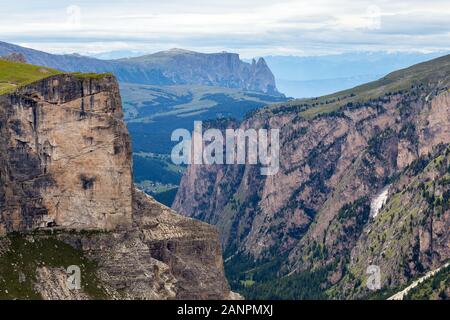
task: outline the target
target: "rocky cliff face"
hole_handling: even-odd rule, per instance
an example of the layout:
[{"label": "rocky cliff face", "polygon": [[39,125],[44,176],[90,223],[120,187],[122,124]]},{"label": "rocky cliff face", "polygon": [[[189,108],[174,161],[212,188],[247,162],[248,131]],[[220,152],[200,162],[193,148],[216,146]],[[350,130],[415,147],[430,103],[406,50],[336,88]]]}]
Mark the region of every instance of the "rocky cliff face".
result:
[{"label": "rocky cliff face", "polygon": [[120,225],[126,226],[131,224],[132,207],[131,194],[132,190],[131,157],[131,148],[128,134],[122,119],[121,103],[117,85],[111,75],[96,79],[71,75],[57,75],[25,87],[11,94],[0,96],[2,132],[0,140],[2,169],[1,200],[2,216],[1,231],[6,232],[33,229],[51,224],[62,227],[77,229],[98,229],[111,230]]},{"label": "rocky cliff face", "polygon": [[[450,210],[450,145],[436,147],[433,151],[410,164],[401,174],[399,179],[390,185],[389,194],[386,202],[377,215],[369,220],[357,239],[349,242],[348,263],[346,267],[348,271],[340,281],[331,289],[336,297],[348,297],[357,298],[365,296],[368,292],[364,282],[368,279],[365,274],[368,265],[377,265],[381,267],[382,274],[381,283],[383,287],[387,288],[391,286],[407,284],[411,278],[416,278],[426,271],[437,269],[444,265],[450,258],[449,244]],[[337,242],[340,235],[333,230],[326,238],[327,247],[332,247],[332,241]],[[364,279],[360,284],[356,279]],[[333,221],[330,226],[335,226]],[[343,229],[338,227],[335,230]]]},{"label": "rocky cliff face", "polygon": [[[211,226],[180,216],[134,188],[132,180],[130,139],[122,117],[121,102],[116,79],[109,75],[75,75],[62,74],[52,76],[0,96],[0,169],[0,298],[90,299],[94,298],[111,299],[211,299],[232,298],[223,270],[221,251],[216,230]],[[66,268],[70,265],[81,266],[82,288],[74,291],[68,289]]]},{"label": "rocky cliff face", "polygon": [[238,54],[224,52],[220,53],[205,54],[201,53],[178,49],[173,49],[168,51],[165,51],[142,57],[120,60],[125,63],[134,63],[143,67],[151,68],[160,70],[164,76],[175,84],[190,84],[209,85],[243,89],[263,92],[269,94],[278,94],[275,83],[275,78],[263,58],[260,58],[257,63],[254,59],[251,65],[241,61]]},{"label": "rocky cliff face", "polygon": [[[257,113],[242,123],[240,128],[280,128],[280,170],[276,176],[260,176],[258,166],[190,166],[182,180],[173,208],[186,215],[202,219],[219,227],[222,242],[230,265],[241,263],[248,256],[260,262],[251,265],[253,278],[270,279],[266,274],[294,276],[303,272],[320,272],[322,279],[318,284],[325,290],[339,283],[354,287],[356,291],[329,291],[331,297],[358,297],[369,294],[362,289],[366,280],[365,268],[371,264],[379,264],[384,273],[383,288],[399,286],[423,271],[443,263],[450,256],[448,234],[442,230],[449,227],[448,196],[441,199],[445,204],[438,209],[428,203],[420,188],[408,187],[406,169],[430,154],[435,154],[440,145],[450,144],[450,96],[449,91],[450,55],[388,75],[379,81],[325,97],[271,106]],[[370,216],[372,199],[391,185],[393,189],[387,193],[386,207],[375,217]],[[428,183],[435,185],[448,166],[446,161],[433,173],[421,173],[429,178]],[[435,197],[447,193],[447,181],[443,187],[431,189]],[[408,226],[393,221],[411,221]],[[270,290],[270,284],[264,283],[264,290]],[[253,293],[263,289],[256,284]],[[402,228],[411,228],[410,232],[401,232]],[[388,205],[394,211],[386,214]]]}]

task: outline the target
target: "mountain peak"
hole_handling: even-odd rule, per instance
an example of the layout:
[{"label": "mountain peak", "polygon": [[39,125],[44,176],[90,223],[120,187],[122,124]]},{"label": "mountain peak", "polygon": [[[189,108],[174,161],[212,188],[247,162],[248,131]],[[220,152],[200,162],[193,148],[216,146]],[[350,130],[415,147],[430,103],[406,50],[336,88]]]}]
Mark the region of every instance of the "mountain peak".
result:
[{"label": "mountain peak", "polygon": [[150,55],[153,55],[170,54],[200,54],[197,52],[185,49],[177,48],[170,48],[172,49],[160,51],[153,54]]},{"label": "mountain peak", "polygon": [[268,69],[268,66],[264,58],[262,57],[261,57],[258,59],[257,66],[263,67],[267,67]]}]

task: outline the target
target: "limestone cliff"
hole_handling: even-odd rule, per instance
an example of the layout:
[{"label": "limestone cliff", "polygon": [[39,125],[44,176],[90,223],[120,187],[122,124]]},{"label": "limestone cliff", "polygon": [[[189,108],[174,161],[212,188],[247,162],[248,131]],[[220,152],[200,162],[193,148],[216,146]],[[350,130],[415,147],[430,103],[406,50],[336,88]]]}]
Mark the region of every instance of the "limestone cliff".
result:
[{"label": "limestone cliff", "polygon": [[125,66],[130,64],[144,70],[158,70],[165,79],[173,84],[189,84],[208,85],[235,88],[241,88],[247,90],[263,92],[269,94],[279,95],[276,86],[274,76],[263,58],[259,58],[257,62],[254,59],[251,64],[245,62],[241,60],[238,54],[225,52],[207,54],[179,49],[172,49],[153,54],[135,58],[125,59],[118,60]]},{"label": "limestone cliff", "polygon": [[[375,220],[370,215],[371,200],[407,174],[404,170],[450,142],[450,55],[395,72],[377,81],[332,95],[311,99],[297,100],[270,106],[252,115],[241,124],[241,129],[280,128],[280,170],[275,176],[261,176],[257,165],[239,165],[212,166],[192,165],[186,171],[173,206],[175,210],[218,226],[229,266],[234,286],[255,297],[307,297],[301,291],[310,289],[324,298],[326,289],[341,281],[345,288],[355,286],[356,291],[330,291],[330,297],[358,297],[369,293],[360,291],[365,281],[365,268],[373,262],[380,265],[384,273],[383,288],[389,288],[402,285],[423,272],[440,265],[450,257],[448,233],[450,211],[447,202],[438,214],[423,196],[423,190],[413,189],[401,192],[408,184],[394,184],[395,192],[387,192],[387,203],[396,213],[384,214],[385,208]],[[251,288],[243,287],[240,280],[248,275],[250,280],[261,279]],[[437,192],[436,197],[446,193],[446,187],[427,191]],[[446,163],[433,175],[437,178],[446,168]],[[393,223],[411,219],[411,226]],[[281,275],[282,279],[274,285],[271,279]],[[232,265],[240,265],[245,270],[238,270]],[[410,231],[401,233],[402,227]],[[280,293],[282,287],[290,288]]]},{"label": "limestone cliff", "polygon": [[[13,70],[38,72],[43,79],[24,85],[16,85],[12,79],[8,84],[9,91],[0,97],[0,298],[93,299],[218,299],[232,297],[223,270],[221,251],[216,230],[211,226],[180,216],[134,188],[132,179],[130,138],[122,117],[121,101],[116,80],[112,75],[80,74],[58,74],[46,76],[47,70],[17,63]],[[73,291],[68,289],[66,268],[70,265],[80,266],[82,275],[82,289]]]},{"label": "limestone cliff", "polygon": [[0,97],[1,147],[2,174],[1,195],[2,220],[0,229],[6,232],[33,229],[51,224],[62,227],[77,229],[99,229],[112,230],[119,225],[130,226],[132,205],[131,198],[132,187],[131,160],[131,147],[127,131],[122,119],[121,103],[117,85],[112,76],[95,78],[72,75],[57,75],[29,85],[14,92]]}]

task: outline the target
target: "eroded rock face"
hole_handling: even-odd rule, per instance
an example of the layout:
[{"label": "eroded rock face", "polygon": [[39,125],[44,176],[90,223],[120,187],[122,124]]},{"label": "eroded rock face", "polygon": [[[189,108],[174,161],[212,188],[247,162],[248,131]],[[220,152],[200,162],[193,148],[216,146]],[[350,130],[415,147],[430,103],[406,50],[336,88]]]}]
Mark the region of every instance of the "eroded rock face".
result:
[{"label": "eroded rock face", "polygon": [[152,69],[159,70],[165,78],[175,84],[192,84],[211,85],[225,87],[238,88],[278,95],[274,76],[263,58],[259,58],[258,61],[253,60],[251,64],[242,61],[238,54],[225,52],[207,54],[178,49],[173,49],[138,58],[123,59],[123,64],[136,63],[135,67],[143,69]]},{"label": "eroded rock face", "polygon": [[[66,252],[70,261],[87,258],[96,263],[96,270],[91,270],[90,277],[96,277],[105,292],[100,297],[89,295],[86,291],[72,292],[66,288],[65,258],[61,258],[60,264],[46,267],[41,257],[52,260],[52,252],[44,252],[32,262],[39,267],[23,281],[35,278],[34,294],[45,299],[225,299],[238,297],[230,291],[224,275],[220,244],[216,230],[207,224],[181,216],[134,188],[132,180],[130,139],[122,117],[121,101],[116,80],[110,75],[66,75],[62,74],[40,81],[0,97],[0,260],[6,255],[19,260],[23,257],[11,244],[8,233],[15,231],[23,233],[25,243],[59,241],[76,249]],[[0,282],[5,281],[0,274]]]},{"label": "eroded rock face", "polygon": [[[341,103],[339,108],[332,112],[310,112],[315,109],[325,110],[335,102],[313,100],[306,110],[303,105],[274,106],[258,112],[241,124],[241,129],[280,128],[280,171],[274,176],[260,176],[258,166],[225,165],[221,166],[191,165],[185,173],[173,206],[176,211],[218,226],[227,256],[248,255],[256,259],[271,259],[280,262],[283,275],[333,265],[334,274],[328,276],[332,284],[339,281],[349,259],[362,259],[369,264],[369,257],[383,254],[379,246],[372,252],[362,244],[360,252],[351,251],[370,229],[370,200],[389,184],[389,179],[396,179],[411,163],[433,151],[440,144],[450,144],[450,129],[449,59],[449,55],[440,60],[441,67],[427,66],[436,69],[401,90],[387,92],[383,91],[388,79],[376,90],[366,87],[372,96],[369,100],[362,97],[353,103]],[[398,284],[419,271],[421,262],[428,268],[438,265],[448,256],[449,250],[438,251],[436,244],[444,241],[449,246],[447,238],[433,238],[429,228],[418,216],[412,237],[419,237],[419,250],[432,247],[434,251],[427,263],[418,260],[410,266],[408,276],[403,277],[398,267],[392,272],[390,285]],[[380,258],[391,269],[414,250],[414,246],[404,246],[400,257],[390,261]],[[342,208],[359,202],[358,206],[347,212]],[[413,201],[411,206],[419,208],[422,201],[407,199]],[[344,94],[332,97],[338,101],[347,99]],[[440,228],[447,223],[445,218],[435,224]],[[405,238],[394,240],[399,243],[406,243],[407,234]],[[388,228],[385,222],[379,230]],[[399,86],[410,79],[402,79]]]},{"label": "eroded rock face", "polygon": [[450,257],[450,240],[448,231],[450,227],[450,156],[450,145],[436,147],[430,154],[422,158],[404,172],[399,180],[394,183],[387,202],[376,216],[364,226],[364,231],[351,243],[349,255],[348,272],[336,287],[335,292],[341,297],[361,298],[370,293],[364,284],[359,283],[356,279],[366,279],[366,268],[370,265],[380,266],[382,287],[398,286],[407,284],[410,279],[418,277],[428,270],[433,270],[442,266]]},{"label": "eroded rock face", "polygon": [[129,137],[122,116],[121,102],[117,83],[112,76],[93,78],[84,78],[71,75],[58,75],[28,86],[8,95],[0,96],[0,103],[2,107],[0,111],[1,130],[0,147],[2,151],[0,158],[2,165],[0,200],[2,218],[0,228],[4,232],[32,229],[52,225],[76,229],[97,229],[112,230],[120,226],[131,226],[132,196],[131,148]]},{"label": "eroded rock face", "polygon": [[[137,189],[134,193],[133,226],[128,230],[118,230],[110,232],[64,232],[59,230],[52,235],[45,234],[27,237],[32,240],[51,238],[66,243],[83,253],[85,257],[96,264],[95,275],[98,279],[98,284],[104,292],[104,299],[144,299],[148,300],[165,299],[236,299],[241,297],[231,292],[224,275],[220,244],[216,230],[207,224],[178,215],[174,212]],[[74,292],[66,288],[67,274],[64,268],[50,268],[40,267],[36,270],[37,274],[35,289],[45,299],[92,299],[83,289]]]},{"label": "eroded rock face", "polygon": [[[251,165],[241,166],[234,165],[226,166],[191,165],[186,171],[173,206],[175,210],[188,216],[195,217],[219,226],[223,245],[227,247],[238,242],[240,249],[257,257],[267,254],[271,247],[280,248],[282,252],[290,251],[302,237],[302,242],[322,241],[329,225],[342,206],[365,196],[373,196],[385,186],[385,180],[421,156],[425,155],[439,144],[450,142],[449,130],[450,126],[450,95],[443,82],[438,94],[428,101],[423,100],[426,94],[417,88],[372,101],[358,108],[344,110],[341,115],[328,115],[311,119],[300,119],[295,112],[272,116],[258,115],[243,122],[240,129],[269,127],[281,129],[280,171],[277,175],[264,177],[258,174],[259,168]],[[408,104],[408,115],[400,116],[400,108]]]},{"label": "eroded rock face", "polygon": [[151,256],[167,265],[172,275],[177,279],[176,288],[177,298],[182,299],[228,299],[230,294],[228,284],[224,276],[220,242],[218,240],[218,233],[215,228],[199,221],[178,215],[173,211],[157,202],[142,192],[136,190],[134,205],[134,215],[135,223],[140,231],[142,241],[149,247]]},{"label": "eroded rock face", "polygon": [[88,300],[89,296],[81,290],[70,290],[67,285],[67,274],[65,268],[52,268],[43,266],[36,269],[36,279],[35,290],[41,295],[44,300]]}]

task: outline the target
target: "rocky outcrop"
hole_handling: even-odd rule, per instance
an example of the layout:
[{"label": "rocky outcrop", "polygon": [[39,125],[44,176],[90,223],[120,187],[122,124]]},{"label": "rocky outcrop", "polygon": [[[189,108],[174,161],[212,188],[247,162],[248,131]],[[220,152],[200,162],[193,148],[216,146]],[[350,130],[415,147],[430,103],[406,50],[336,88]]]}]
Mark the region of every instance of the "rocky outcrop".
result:
[{"label": "rocky outcrop", "polygon": [[99,282],[104,288],[108,297],[119,299],[227,299],[233,296],[224,275],[220,244],[217,240],[218,236],[217,231],[212,227],[200,222],[180,216],[168,208],[160,204],[142,192],[137,190],[134,192],[133,213],[133,227],[126,231],[118,231],[110,233],[72,234],[61,233],[57,235],[57,239],[70,244],[83,252],[85,256],[96,262]]},{"label": "rocky outcrop", "polygon": [[[220,299],[234,297],[224,276],[220,244],[216,230],[211,226],[179,215],[134,188],[132,180],[130,139],[122,115],[121,101],[116,80],[112,75],[59,74],[39,81],[0,96],[0,257],[0,297],[9,298],[80,299]],[[81,267],[84,287],[74,293],[67,288],[67,266],[76,264]]]},{"label": "rocky outcrop", "polygon": [[16,62],[27,63],[26,58],[23,54],[19,53],[11,53],[9,54],[4,56],[0,56],[0,60],[10,61],[12,62]]},{"label": "rocky outcrop", "polygon": [[35,284],[35,289],[41,296],[45,300],[88,300],[90,296],[81,290],[70,290],[67,285],[67,271],[63,268],[51,268],[43,266],[36,269],[36,276],[37,280]]},{"label": "rocky outcrop", "polygon": [[216,299],[228,298],[229,288],[223,272],[223,263],[220,244],[218,240],[218,233],[216,229],[204,223],[178,215],[170,209],[160,204],[142,192],[136,190],[134,205],[135,222],[141,233],[141,239],[150,249],[151,256],[167,265],[172,275],[176,278],[177,298]]},{"label": "rocky outcrop", "polygon": [[250,82],[245,89],[256,91],[261,91],[270,94],[276,94],[278,93],[275,82],[275,78],[267,64],[263,57],[260,57],[257,62],[253,58],[250,74],[251,72],[251,78]]},{"label": "rocky outcrop", "polygon": [[[393,73],[378,81],[329,96],[270,106],[256,113],[242,123],[241,129],[280,128],[280,170],[275,176],[261,176],[257,165],[204,166],[191,164],[182,180],[173,208],[185,215],[198,218],[218,226],[229,263],[237,263],[248,256],[264,265],[268,260],[278,266],[271,276],[287,275],[329,269],[322,288],[338,283],[353,263],[360,262],[357,280],[363,282],[362,273],[371,261],[377,261],[390,272],[390,280],[382,283],[386,287],[399,285],[421,272],[420,265],[424,265],[425,270],[441,264],[448,256],[449,239],[443,234],[429,234],[436,227],[426,226],[425,220],[429,207],[420,205],[427,200],[413,198],[419,191],[404,198],[407,210],[417,210],[421,212],[414,221],[413,234],[396,235],[395,239],[386,238],[379,241],[387,245],[389,240],[401,245],[396,259],[374,259],[383,255],[383,246],[370,246],[375,242],[363,240],[371,229],[370,205],[372,198],[378,194],[392,181],[396,181],[406,168],[443,144],[450,144],[450,96],[449,91],[450,55]],[[430,251],[427,263],[414,256],[410,237],[420,237],[420,247]],[[412,260],[405,276],[399,264],[407,256]],[[439,229],[448,224],[445,210],[437,224]],[[263,273],[253,276],[265,279],[272,277],[261,267]],[[379,232],[389,228],[384,220],[380,220]],[[390,192],[386,206],[392,201]],[[371,236],[376,238],[380,234],[371,232]],[[259,266],[251,263],[252,271]],[[381,211],[375,219],[384,215]]]},{"label": "rocky outcrop", "polygon": [[254,59],[251,64],[241,61],[238,54],[224,52],[207,54],[178,49],[172,49],[172,50],[160,52],[150,55],[141,57],[121,60],[124,63],[134,63],[143,68],[160,70],[163,75],[175,84],[192,84],[217,86],[235,88],[241,88],[247,90],[263,92],[269,94],[278,94],[275,83],[275,79],[271,71],[263,58],[260,58],[257,63]]},{"label": "rocky outcrop", "polygon": [[1,133],[0,143],[1,153],[1,215],[0,230],[4,232],[35,229],[39,227],[54,226],[77,229],[99,229],[112,230],[119,226],[131,226],[132,203],[131,196],[132,191],[131,150],[129,137],[122,116],[121,102],[117,84],[112,76],[95,78],[72,75],[57,75],[27,86],[12,93],[0,97],[2,107],[0,111]]}]

